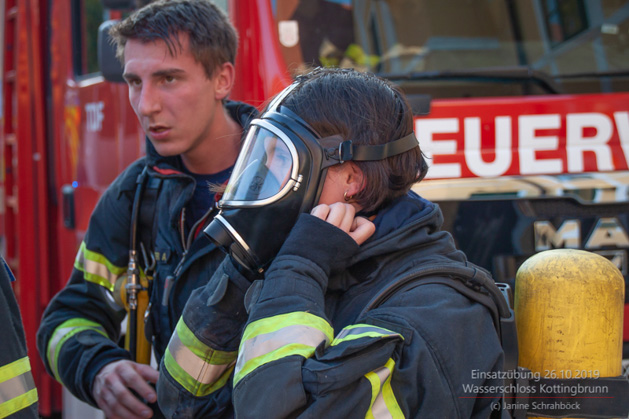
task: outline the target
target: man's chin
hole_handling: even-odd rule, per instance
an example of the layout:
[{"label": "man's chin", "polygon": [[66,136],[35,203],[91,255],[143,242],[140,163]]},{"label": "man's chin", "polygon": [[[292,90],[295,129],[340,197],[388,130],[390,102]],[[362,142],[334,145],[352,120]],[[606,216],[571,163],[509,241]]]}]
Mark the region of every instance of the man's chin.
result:
[{"label": "man's chin", "polygon": [[150,140],[155,150],[160,156],[165,157],[170,157],[179,155],[182,151],[172,146],[172,144],[165,144],[154,140],[149,136],[149,140]]}]

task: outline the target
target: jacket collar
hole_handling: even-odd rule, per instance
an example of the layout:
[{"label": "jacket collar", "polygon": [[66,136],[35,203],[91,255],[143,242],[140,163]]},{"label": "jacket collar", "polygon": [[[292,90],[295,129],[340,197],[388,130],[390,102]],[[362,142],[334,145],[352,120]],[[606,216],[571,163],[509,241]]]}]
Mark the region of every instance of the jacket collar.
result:
[{"label": "jacket collar", "polygon": [[361,246],[360,251],[348,263],[348,268],[335,278],[331,278],[327,289],[346,290],[355,285],[373,280],[382,281],[392,280],[397,274],[415,266],[449,262],[458,263],[466,263],[466,257],[461,251],[457,250],[450,234],[441,230],[443,215],[438,205],[422,198],[411,191],[406,195],[396,199],[391,204],[379,211],[373,222],[376,226],[376,233]]}]

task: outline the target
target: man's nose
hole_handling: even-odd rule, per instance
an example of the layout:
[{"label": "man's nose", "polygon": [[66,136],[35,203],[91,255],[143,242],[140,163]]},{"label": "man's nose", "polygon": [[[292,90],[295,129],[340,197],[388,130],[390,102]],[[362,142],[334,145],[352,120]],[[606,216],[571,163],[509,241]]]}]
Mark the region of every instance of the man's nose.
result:
[{"label": "man's nose", "polygon": [[149,115],[157,113],[161,110],[161,98],[158,90],[155,88],[147,84],[144,84],[141,89],[138,100],[138,112],[143,115]]}]

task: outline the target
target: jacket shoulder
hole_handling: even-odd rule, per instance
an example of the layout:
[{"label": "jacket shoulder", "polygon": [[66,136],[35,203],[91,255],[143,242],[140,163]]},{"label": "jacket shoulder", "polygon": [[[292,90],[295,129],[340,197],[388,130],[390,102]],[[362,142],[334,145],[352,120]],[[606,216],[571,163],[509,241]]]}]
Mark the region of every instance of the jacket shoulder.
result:
[{"label": "jacket shoulder", "polygon": [[135,190],[137,179],[148,163],[146,157],[142,157],[132,163],[117,176],[107,189],[106,193],[111,191],[117,193],[131,191]]}]

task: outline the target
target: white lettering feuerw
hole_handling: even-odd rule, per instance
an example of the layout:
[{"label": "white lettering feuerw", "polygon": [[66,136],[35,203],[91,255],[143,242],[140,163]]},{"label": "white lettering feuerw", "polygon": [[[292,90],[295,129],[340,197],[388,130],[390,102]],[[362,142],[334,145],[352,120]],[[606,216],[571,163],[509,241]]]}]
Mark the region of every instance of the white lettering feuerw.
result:
[{"label": "white lettering feuerw", "polygon": [[621,147],[624,153],[625,159],[629,167],[629,112],[614,112],[614,118],[620,141]]},{"label": "white lettering feuerw", "polygon": [[537,153],[541,151],[548,151],[557,150],[559,146],[559,139],[557,135],[539,135],[536,131],[541,130],[559,129],[561,121],[559,115],[523,115],[518,118],[519,132],[519,141],[520,173],[523,175],[546,174],[557,174],[562,172],[563,168],[563,163],[561,159],[557,158],[551,159],[552,158],[544,159],[540,158]]},{"label": "white lettering feuerw", "polygon": [[[569,173],[580,173],[584,171],[584,153],[588,151],[595,153],[598,170],[603,171],[609,171],[613,170],[611,150],[608,144],[612,136],[612,120],[606,115],[598,113],[579,113],[577,114],[568,114],[566,118],[567,132],[567,163]],[[585,136],[585,128],[593,128],[596,132],[594,136]]]},{"label": "white lettering feuerw", "polygon": [[428,163],[431,168],[428,173],[428,177],[435,178],[457,178],[461,177],[461,167],[459,163],[441,164],[437,164],[431,161],[434,155],[447,155],[457,153],[457,141],[453,139],[442,139],[437,141],[433,140],[433,134],[442,134],[457,133],[459,130],[459,122],[458,118],[441,118],[437,119],[415,119],[415,130],[419,143],[428,159]]},{"label": "white lettering feuerw", "polygon": [[484,159],[485,153],[481,149],[481,121],[479,117],[465,118],[464,122],[465,136],[465,152],[466,162],[471,172],[478,177],[497,177],[505,174],[511,165],[512,161],[512,149],[511,118],[507,116],[500,116],[495,118],[495,132],[496,132],[494,144],[495,156],[494,160],[490,162]]},{"label": "white lettering feuerw", "polygon": [[529,175],[557,175],[561,174],[629,170],[629,96],[625,94],[615,94],[613,100],[589,94],[583,101],[578,97],[568,96],[549,99],[541,97],[518,101],[514,98],[503,98],[494,102],[490,99],[479,99],[472,103],[463,100],[437,101],[433,104],[431,117],[416,117],[414,126],[421,148],[428,158],[429,170],[427,179],[448,179],[466,177],[490,177]]}]

